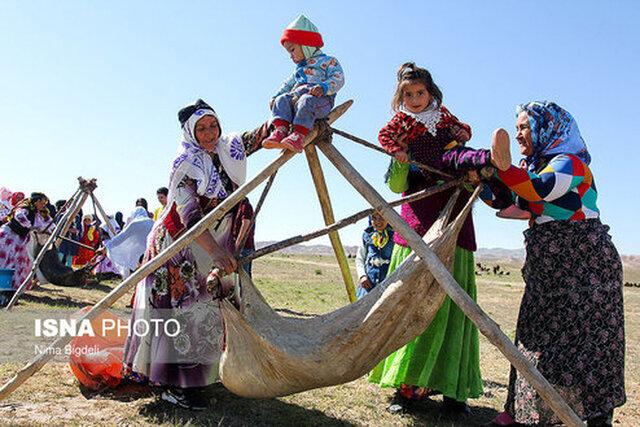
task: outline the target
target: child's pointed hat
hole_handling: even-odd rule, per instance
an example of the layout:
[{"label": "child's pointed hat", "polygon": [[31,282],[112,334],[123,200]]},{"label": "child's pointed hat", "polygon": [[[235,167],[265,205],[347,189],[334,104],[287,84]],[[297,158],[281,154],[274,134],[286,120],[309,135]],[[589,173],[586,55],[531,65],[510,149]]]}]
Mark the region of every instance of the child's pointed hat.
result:
[{"label": "child's pointed hat", "polygon": [[305,46],[320,47],[324,45],[322,37],[317,28],[306,16],[300,15],[284,30],[281,39],[282,45],[286,41],[300,44]]}]

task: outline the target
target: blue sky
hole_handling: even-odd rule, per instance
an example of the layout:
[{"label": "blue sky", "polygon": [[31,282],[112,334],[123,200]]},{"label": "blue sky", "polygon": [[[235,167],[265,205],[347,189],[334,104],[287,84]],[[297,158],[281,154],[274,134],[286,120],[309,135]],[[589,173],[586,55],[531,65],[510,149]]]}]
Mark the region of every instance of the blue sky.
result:
[{"label": "blue sky", "polygon": [[[96,194],[109,214],[119,210],[129,215],[138,197],[145,197],[156,208],[155,189],[167,184],[169,168],[181,135],[175,113],[200,96],[218,111],[224,133],[254,128],[269,117],[268,101],[294,67],[279,42],[281,32],[300,12],[305,14],[319,27],[325,42],[324,52],[338,57],[346,73],[346,87],[338,93],[337,103],[353,98],[356,104],[334,126],[373,142],[389,117],[397,67],[409,60],[429,69],[443,92],[445,106],[474,129],[470,146],[488,147],[493,129],[503,126],[514,136],[515,105],[532,100],[552,99],[574,114],[592,155],[601,212],[621,253],[640,254],[640,234],[635,216],[640,206],[634,175],[640,154],[635,124],[640,118],[638,79],[640,72],[640,5],[636,2],[563,1],[337,2],[284,2],[138,1],[84,2],[78,1],[0,1],[0,143],[2,147],[0,185],[15,191],[44,191],[53,200],[69,197],[76,189],[76,176],[97,177],[99,187]],[[256,240],[278,240],[323,227],[322,216],[304,156],[295,156],[278,175],[257,224]],[[479,247],[522,248],[524,223],[497,219],[489,208],[479,204],[473,209]],[[385,188],[382,178],[389,159],[336,136],[333,142],[363,175],[389,200],[396,197]],[[337,220],[369,206],[323,158],[322,160]],[[250,177],[276,157],[277,152],[264,150],[249,158]],[[363,221],[340,232],[343,244],[356,245],[365,225]],[[249,197],[256,203],[261,187]],[[520,158],[514,143],[512,154]]]}]

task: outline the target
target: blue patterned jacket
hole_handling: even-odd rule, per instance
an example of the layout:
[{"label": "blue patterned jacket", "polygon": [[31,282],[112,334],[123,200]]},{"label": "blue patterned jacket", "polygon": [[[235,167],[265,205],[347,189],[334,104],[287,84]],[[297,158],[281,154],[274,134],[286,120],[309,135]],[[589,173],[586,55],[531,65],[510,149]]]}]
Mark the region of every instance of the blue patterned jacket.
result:
[{"label": "blue patterned jacket", "polygon": [[321,53],[317,55],[299,62],[296,66],[295,70],[283,84],[273,98],[303,86],[311,87],[319,84],[324,90],[324,96],[328,96],[335,95],[344,85],[344,74],[342,68],[336,58]]}]

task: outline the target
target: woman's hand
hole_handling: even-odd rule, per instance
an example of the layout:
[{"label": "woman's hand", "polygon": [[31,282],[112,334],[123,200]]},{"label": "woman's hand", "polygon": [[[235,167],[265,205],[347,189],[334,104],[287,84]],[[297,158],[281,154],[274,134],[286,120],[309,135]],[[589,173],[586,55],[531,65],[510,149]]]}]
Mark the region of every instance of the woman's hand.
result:
[{"label": "woman's hand", "polygon": [[273,106],[275,99],[276,98],[272,98],[270,101],[269,105],[269,109],[272,110],[273,110]]},{"label": "woman's hand", "polygon": [[409,162],[408,161],[408,156],[406,152],[404,151],[397,151],[394,153],[394,157],[398,162],[403,163]]},{"label": "woman's hand", "polygon": [[310,94],[316,97],[320,97],[324,95],[324,89],[319,85],[315,85],[309,90],[309,94]]},{"label": "woman's hand", "polygon": [[219,245],[208,231],[205,231],[194,240],[210,255],[214,266],[225,272],[225,274],[230,274],[238,268],[236,261],[232,254],[224,248]]},{"label": "woman's hand", "polygon": [[223,248],[219,248],[219,249],[210,254],[213,264],[217,267],[224,271],[227,276],[232,273],[237,269],[237,264],[235,259],[232,254]]}]

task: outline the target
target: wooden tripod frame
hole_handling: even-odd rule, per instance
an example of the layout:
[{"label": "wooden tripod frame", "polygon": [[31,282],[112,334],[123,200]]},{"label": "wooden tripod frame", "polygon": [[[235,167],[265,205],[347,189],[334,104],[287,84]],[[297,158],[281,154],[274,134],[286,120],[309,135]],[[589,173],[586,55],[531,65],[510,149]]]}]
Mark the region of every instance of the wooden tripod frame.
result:
[{"label": "wooden tripod frame", "polygon": [[[582,421],[547,380],[542,375],[517,349],[499,327],[458,284],[441,262],[420,237],[342,155],[332,144],[330,135],[320,131],[321,126],[316,125],[307,136],[305,149],[327,225],[333,221],[328,196],[315,151],[318,147],[342,175],[403,237],[450,297],[474,323],[485,337],[504,354],[507,359],[520,371],[563,422],[570,426],[583,426]],[[132,287],[167,261],[191,242],[243,199],[246,195],[271,176],[283,165],[294,156],[293,152],[285,150],[253,178],[240,187],[184,234],[146,264],[142,266],[89,310],[80,320],[92,320],[106,310]],[[0,400],[5,398],[54,357],[55,351],[45,351],[24,367],[10,380],[0,388]],[[326,121],[330,124],[342,115],[352,105],[352,100],[333,109]],[[52,343],[49,348],[62,348],[73,339],[69,336],[62,336]],[[320,232],[333,234],[337,228],[331,225]],[[334,249],[340,263],[340,256],[335,248],[342,249],[339,240],[335,239]]]}]

